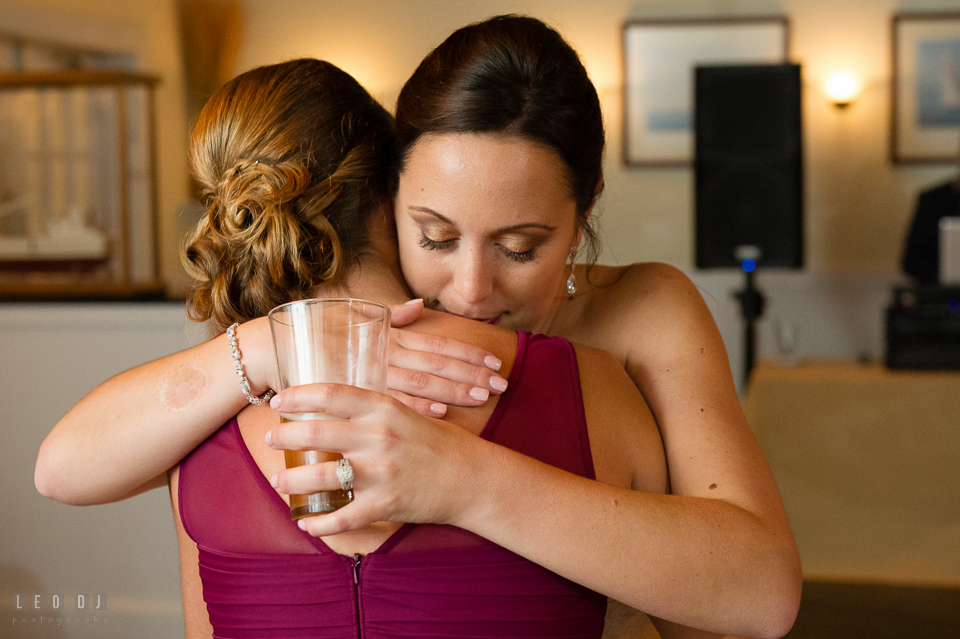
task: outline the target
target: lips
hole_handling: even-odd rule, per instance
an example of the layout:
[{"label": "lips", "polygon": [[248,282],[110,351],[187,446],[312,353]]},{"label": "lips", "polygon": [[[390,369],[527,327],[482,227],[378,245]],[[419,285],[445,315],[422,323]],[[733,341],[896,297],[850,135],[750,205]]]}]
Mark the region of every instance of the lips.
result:
[{"label": "lips", "polygon": [[505,313],[501,313],[495,316],[489,317],[477,317],[455,313],[444,308],[438,304],[435,310],[437,310],[452,315],[493,325],[498,325]]}]

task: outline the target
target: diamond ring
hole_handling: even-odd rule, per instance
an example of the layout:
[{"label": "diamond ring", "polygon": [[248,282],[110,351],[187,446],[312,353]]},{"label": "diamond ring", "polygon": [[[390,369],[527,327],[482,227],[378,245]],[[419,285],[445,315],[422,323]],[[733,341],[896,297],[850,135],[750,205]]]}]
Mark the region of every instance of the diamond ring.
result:
[{"label": "diamond ring", "polygon": [[354,471],[349,461],[345,458],[338,459],[336,473],[341,486],[342,490],[347,491],[352,489],[354,477]]}]

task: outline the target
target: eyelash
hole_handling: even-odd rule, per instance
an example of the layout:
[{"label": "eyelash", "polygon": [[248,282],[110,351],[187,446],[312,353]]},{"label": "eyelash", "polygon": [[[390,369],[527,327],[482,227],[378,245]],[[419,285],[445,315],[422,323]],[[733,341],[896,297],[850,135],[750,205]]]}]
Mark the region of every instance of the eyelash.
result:
[{"label": "eyelash", "polygon": [[421,234],[419,242],[420,247],[429,250],[441,250],[449,247],[454,241],[453,239],[441,241],[434,240],[426,236],[425,234]]},{"label": "eyelash", "polygon": [[[536,249],[532,248],[526,251],[520,252],[516,252],[501,246],[500,249],[504,256],[518,263],[523,264],[535,259],[536,253]],[[439,241],[431,239],[422,233],[419,242],[419,246],[427,250],[442,250],[448,248],[455,241],[454,239]]]},{"label": "eyelash", "polygon": [[535,258],[535,249],[533,248],[523,252],[518,252],[512,251],[504,247],[500,247],[503,254],[510,259],[521,264],[527,263]]}]

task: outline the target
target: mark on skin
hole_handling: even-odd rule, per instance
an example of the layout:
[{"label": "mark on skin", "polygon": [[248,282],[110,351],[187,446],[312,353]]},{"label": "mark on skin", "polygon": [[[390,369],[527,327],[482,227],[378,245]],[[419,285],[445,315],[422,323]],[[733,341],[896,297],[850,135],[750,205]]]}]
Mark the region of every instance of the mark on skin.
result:
[{"label": "mark on skin", "polygon": [[191,407],[201,395],[207,385],[207,376],[202,370],[192,367],[182,365],[177,368],[162,382],[159,395],[160,401],[166,409],[172,412],[181,412]]},{"label": "mark on skin", "polygon": [[709,486],[710,491],[711,490],[713,490],[717,488],[717,484],[715,483],[714,483]]}]

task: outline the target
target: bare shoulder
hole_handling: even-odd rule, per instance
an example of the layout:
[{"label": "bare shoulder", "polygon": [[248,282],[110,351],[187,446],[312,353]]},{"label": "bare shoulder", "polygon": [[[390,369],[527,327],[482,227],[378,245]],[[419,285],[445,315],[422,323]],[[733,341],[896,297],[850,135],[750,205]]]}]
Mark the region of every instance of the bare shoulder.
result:
[{"label": "bare shoulder", "polygon": [[625,367],[643,361],[649,363],[663,356],[669,356],[672,348],[693,348],[696,341],[704,349],[722,347],[713,319],[698,289],[682,271],[668,264],[649,262],[620,267],[594,266],[589,271],[589,290],[583,301],[577,306],[571,306],[570,314],[560,335],[614,353]]},{"label": "bare shoulder", "polygon": [[631,319],[638,312],[653,316],[662,316],[665,311],[683,312],[690,309],[691,305],[702,304],[702,298],[698,290],[688,276],[675,267],[662,263],[651,262],[633,264],[623,267],[594,267],[602,270],[596,286],[592,286],[591,293],[596,301],[603,305],[607,313],[614,313],[615,318]]}]

